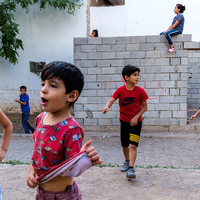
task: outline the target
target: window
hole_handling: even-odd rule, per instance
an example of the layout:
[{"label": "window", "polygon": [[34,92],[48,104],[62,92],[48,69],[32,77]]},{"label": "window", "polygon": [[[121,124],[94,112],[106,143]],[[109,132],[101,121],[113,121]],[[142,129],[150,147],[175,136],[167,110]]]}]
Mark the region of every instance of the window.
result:
[{"label": "window", "polygon": [[46,64],[46,62],[36,62],[30,61],[30,71],[38,75],[39,75],[43,68]]},{"label": "window", "polygon": [[121,5],[125,5],[125,0],[91,0],[91,5],[89,6],[93,7],[106,6],[112,6]]}]

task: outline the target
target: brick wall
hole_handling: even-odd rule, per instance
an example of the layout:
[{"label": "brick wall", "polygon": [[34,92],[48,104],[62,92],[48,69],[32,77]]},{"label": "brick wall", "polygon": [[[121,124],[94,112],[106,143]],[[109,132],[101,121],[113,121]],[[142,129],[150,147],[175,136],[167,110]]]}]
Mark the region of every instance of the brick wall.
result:
[{"label": "brick wall", "polygon": [[[173,130],[173,127],[180,126],[185,126],[187,121],[187,107],[197,107],[198,103],[198,90],[200,82],[198,78],[199,74],[200,52],[199,47],[199,43],[191,42],[191,35],[180,35],[173,37],[174,45],[177,51],[173,53],[168,52],[168,45],[164,36],[159,36],[147,36],[92,38],[74,38],[74,63],[83,72],[85,79],[85,84],[84,89],[74,108],[75,117],[78,121],[86,130],[97,131],[101,131],[118,130],[119,126],[119,110],[118,101],[115,102],[108,113],[103,115],[101,111],[115,90],[123,84],[121,73],[123,67],[128,64],[135,65],[141,69],[140,76],[139,86],[145,89],[149,96],[148,103],[148,109],[143,116],[143,126],[148,125],[148,129],[152,127],[163,128]],[[189,67],[189,83],[188,80],[188,65]]]}]

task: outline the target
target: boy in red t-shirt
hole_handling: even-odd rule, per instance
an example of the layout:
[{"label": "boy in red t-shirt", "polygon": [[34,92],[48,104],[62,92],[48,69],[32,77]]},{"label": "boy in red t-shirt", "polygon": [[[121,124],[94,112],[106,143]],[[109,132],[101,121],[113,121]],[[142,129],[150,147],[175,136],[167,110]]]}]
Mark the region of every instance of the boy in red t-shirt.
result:
[{"label": "boy in red t-shirt", "polygon": [[91,144],[91,140],[89,141],[82,147],[82,142],[84,134],[82,129],[76,121],[74,117],[70,115],[69,107],[73,105],[78,98],[82,90],[84,83],[84,77],[80,70],[75,66],[69,63],[57,61],[47,64],[41,72],[42,86],[40,94],[42,107],[45,112],[41,113],[36,119],[36,127],[33,136],[34,142],[35,140],[31,161],[29,173],[27,180],[27,185],[32,188],[37,186],[37,191],[36,200],[45,199],[80,200],[82,199],[80,190],[72,177],[58,175],[46,182],[39,182],[37,179],[51,170],[55,170],[55,166],[68,160],[78,153],[82,150],[87,149],[86,152],[91,161],[95,164],[100,164],[102,163],[94,147],[87,148]]},{"label": "boy in red t-shirt", "polygon": [[142,115],[147,109],[147,102],[148,96],[144,90],[138,86],[135,85],[138,83],[140,69],[134,66],[128,65],[122,69],[122,75],[126,83],[126,85],[119,87],[114,93],[111,98],[103,109],[102,112],[103,114],[107,113],[114,102],[119,98],[120,115],[121,129],[121,142],[123,153],[125,158],[125,162],[123,162],[123,166],[119,169],[123,172],[127,172],[126,177],[132,179],[136,178],[134,167],[135,162],[137,155],[137,149],[139,141],[142,124]]}]

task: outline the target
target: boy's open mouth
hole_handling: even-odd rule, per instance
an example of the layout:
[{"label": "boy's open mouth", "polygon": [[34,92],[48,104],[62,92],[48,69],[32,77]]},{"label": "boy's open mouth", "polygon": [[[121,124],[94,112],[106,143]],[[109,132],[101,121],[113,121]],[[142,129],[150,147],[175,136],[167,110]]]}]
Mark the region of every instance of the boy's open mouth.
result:
[{"label": "boy's open mouth", "polygon": [[41,99],[42,103],[47,103],[48,101],[48,100],[42,97]]}]

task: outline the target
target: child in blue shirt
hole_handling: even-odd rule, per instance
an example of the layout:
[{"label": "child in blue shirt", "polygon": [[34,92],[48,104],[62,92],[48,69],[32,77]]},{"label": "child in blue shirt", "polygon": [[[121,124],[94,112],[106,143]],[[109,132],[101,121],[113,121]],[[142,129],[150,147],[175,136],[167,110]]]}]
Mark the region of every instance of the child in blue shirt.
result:
[{"label": "child in blue shirt", "polygon": [[28,94],[26,94],[27,91],[26,86],[21,86],[20,89],[21,94],[20,95],[20,100],[16,99],[14,100],[17,102],[21,104],[22,118],[22,125],[26,134],[30,134],[29,130],[31,130],[32,134],[34,132],[34,128],[28,123],[28,120],[30,116],[30,109],[29,102],[29,98]]},{"label": "child in blue shirt", "polygon": [[174,36],[178,34],[182,34],[184,25],[184,17],[182,13],[184,12],[185,8],[186,7],[181,4],[176,4],[174,11],[176,15],[173,20],[172,23],[167,30],[159,34],[161,35],[165,35],[166,38],[170,46],[169,52],[173,52],[176,51],[174,47],[173,43],[171,39],[171,36]]}]

